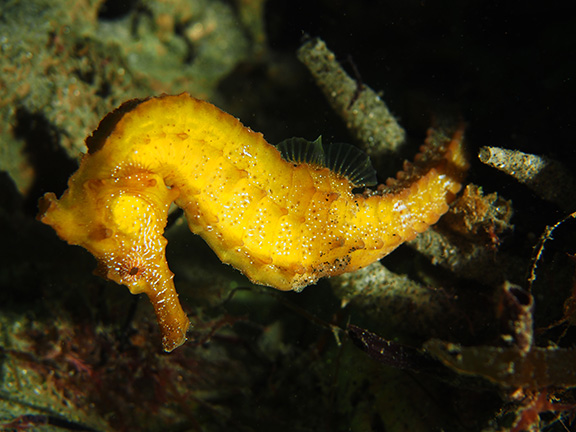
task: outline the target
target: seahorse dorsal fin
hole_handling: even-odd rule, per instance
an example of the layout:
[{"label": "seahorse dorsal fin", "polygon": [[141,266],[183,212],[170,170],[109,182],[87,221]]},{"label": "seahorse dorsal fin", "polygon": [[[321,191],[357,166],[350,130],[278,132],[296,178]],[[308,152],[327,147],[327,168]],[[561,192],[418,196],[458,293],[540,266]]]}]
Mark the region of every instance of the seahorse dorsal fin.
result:
[{"label": "seahorse dorsal fin", "polygon": [[352,145],[345,143],[341,143],[323,144],[320,135],[316,140],[310,141],[299,137],[295,137],[284,140],[276,146],[285,160],[299,164],[304,163],[328,168],[336,173],[345,177],[352,183],[354,187],[372,186],[377,184],[376,172],[372,166],[369,156],[360,149]]},{"label": "seahorse dorsal fin", "polygon": [[325,166],[325,157],[322,145],[322,139],[320,135],[316,140],[310,141],[300,137],[294,137],[286,139],[279,143],[276,147],[280,151],[282,156],[286,161],[293,162],[298,164],[305,163],[312,165]]},{"label": "seahorse dorsal fin", "polygon": [[372,186],[377,184],[376,172],[371,163],[369,156],[359,148],[347,143],[334,143],[323,146],[325,157],[325,166],[329,168],[333,171],[346,177],[355,187]]}]

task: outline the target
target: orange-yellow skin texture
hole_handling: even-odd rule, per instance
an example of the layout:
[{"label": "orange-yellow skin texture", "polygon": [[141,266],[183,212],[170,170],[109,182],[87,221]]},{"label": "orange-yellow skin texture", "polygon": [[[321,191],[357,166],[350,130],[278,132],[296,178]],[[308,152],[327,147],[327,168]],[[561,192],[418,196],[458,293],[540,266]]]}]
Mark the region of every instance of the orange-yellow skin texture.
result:
[{"label": "orange-yellow skin texture", "polygon": [[267,143],[261,134],[244,127],[237,119],[206,102],[182,94],[128,102],[105,118],[87,142],[89,152],[83,157],[79,170],[69,179],[69,187],[59,201],[51,192],[41,199],[39,219],[54,228],[63,240],[88,249],[98,259],[100,275],[130,288],[131,293],[146,293],[154,306],[162,330],[164,350],[170,351],[185,342],[189,321],[181,307],[165,257],[166,240],[163,236],[169,207],[173,202],[184,210],[190,229],[204,239],[223,261],[237,268],[255,283],[283,290],[300,289],[322,278],[356,270],[378,260],[437,221],[448,208],[448,202],[461,187],[461,180],[467,165],[461,144],[461,130],[441,145],[420,155],[408,176],[400,174],[390,191],[354,195],[350,181],[324,167],[286,162],[275,147]]}]

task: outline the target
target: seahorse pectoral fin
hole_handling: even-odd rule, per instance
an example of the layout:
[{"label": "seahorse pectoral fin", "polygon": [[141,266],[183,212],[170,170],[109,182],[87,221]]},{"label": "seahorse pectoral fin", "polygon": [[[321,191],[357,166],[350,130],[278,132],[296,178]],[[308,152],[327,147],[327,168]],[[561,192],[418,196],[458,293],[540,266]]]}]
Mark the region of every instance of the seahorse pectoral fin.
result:
[{"label": "seahorse pectoral fin", "polygon": [[177,291],[176,293],[172,277],[160,281],[161,286],[155,286],[145,292],[153,306],[162,335],[162,342],[163,348],[166,352],[170,352],[182,345],[186,340],[186,335],[190,322],[187,316],[184,312],[179,301]]}]

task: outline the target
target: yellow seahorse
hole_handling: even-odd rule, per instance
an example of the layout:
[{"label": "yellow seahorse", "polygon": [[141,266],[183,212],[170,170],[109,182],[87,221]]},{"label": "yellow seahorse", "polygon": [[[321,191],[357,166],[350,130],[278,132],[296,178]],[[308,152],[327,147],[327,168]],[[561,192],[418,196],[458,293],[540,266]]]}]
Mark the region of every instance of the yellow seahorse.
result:
[{"label": "yellow seahorse", "polygon": [[[63,240],[85,248],[97,258],[99,274],[129,288],[132,293],[146,293],[153,304],[162,332],[164,349],[169,352],[185,342],[189,321],[181,307],[165,257],[166,240],[163,236],[169,208],[173,202],[184,210],[190,229],[203,237],[223,262],[233,265],[255,283],[283,290],[300,289],[322,278],[356,270],[381,258],[437,221],[460,188],[467,164],[462,145],[462,130],[458,129],[452,137],[438,133],[430,136],[413,165],[407,164],[394,180],[376,190],[354,193],[353,188],[360,183],[346,167],[338,168],[315,157],[283,156],[279,150],[265,141],[262,135],[245,127],[235,118],[212,105],[185,94],[128,101],[104,118],[95,132],[86,141],[88,151],[59,201],[53,193],[47,193],[40,201],[39,220],[53,227]],[[299,146],[287,144],[284,149],[287,154]]]}]

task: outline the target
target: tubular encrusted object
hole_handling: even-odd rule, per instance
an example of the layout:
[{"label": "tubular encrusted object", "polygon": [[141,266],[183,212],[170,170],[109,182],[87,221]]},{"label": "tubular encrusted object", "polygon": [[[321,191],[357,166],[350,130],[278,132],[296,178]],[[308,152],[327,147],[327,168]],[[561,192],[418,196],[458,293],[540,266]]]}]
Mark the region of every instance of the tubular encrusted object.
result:
[{"label": "tubular encrusted object", "polygon": [[480,149],[478,156],[480,161],[505,173],[531,188],[540,197],[551,202],[568,211],[573,211],[576,201],[576,182],[573,176],[565,166],[557,161],[546,157],[498,147],[485,146]]},{"label": "tubular encrusted object", "polygon": [[346,123],[347,127],[363,145],[363,149],[371,156],[397,154],[400,147],[405,141],[405,132],[390,112],[385,103],[372,89],[356,81],[349,76],[336,60],[335,55],[331,52],[323,41],[319,39],[313,39],[304,43],[298,51],[298,58],[307,67],[333,108]]},{"label": "tubular encrusted object", "polygon": [[[100,275],[130,288],[131,293],[146,293],[153,304],[162,331],[164,349],[169,352],[185,342],[189,321],[181,307],[165,257],[166,240],[163,236],[168,210],[172,202],[184,210],[191,231],[201,236],[223,261],[242,271],[253,282],[283,290],[300,289],[322,278],[356,270],[378,260],[437,221],[459,190],[468,165],[462,147],[463,129],[433,132],[412,164],[406,163],[403,171],[377,190],[354,193],[352,188],[362,186],[362,177],[347,177],[348,173],[370,172],[356,154],[342,160],[342,148],[348,156],[350,147],[328,148],[299,139],[283,144],[282,153],[236,119],[212,105],[184,94],[128,101],[104,118],[95,132],[86,141],[88,152],[83,158],[79,169],[69,180],[69,187],[59,201],[52,192],[41,198],[39,219],[54,228],[60,237],[69,243],[84,247],[96,257]],[[361,167],[360,171],[345,165],[346,159]]]},{"label": "tubular encrusted object", "polygon": [[574,366],[576,359],[576,350],[553,347],[533,347],[526,352],[515,347],[475,346],[468,347],[435,339],[431,339],[424,344],[424,349],[435,358],[460,374],[471,375],[482,377],[504,388],[511,388],[540,389],[552,387],[565,388],[576,386],[576,370]]}]

